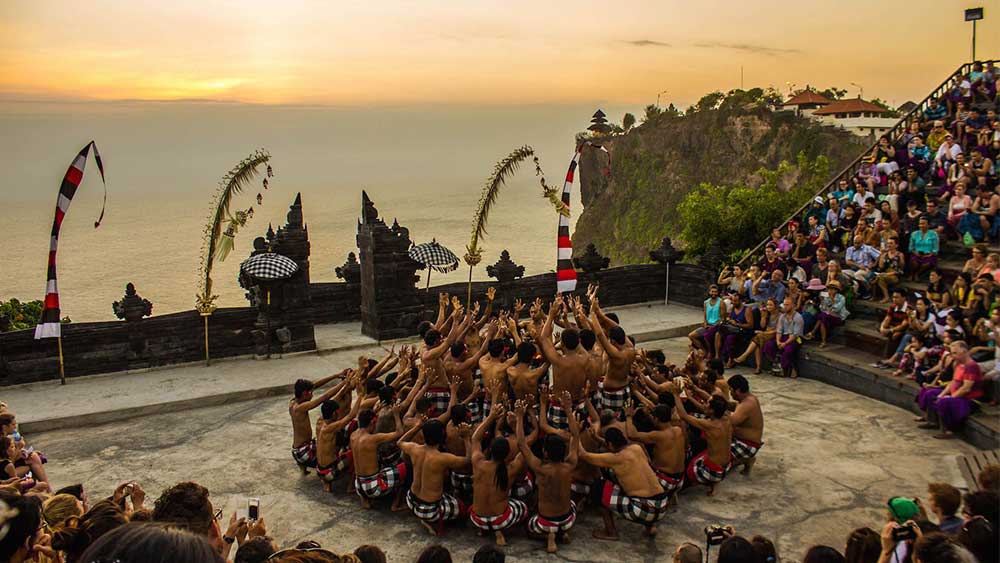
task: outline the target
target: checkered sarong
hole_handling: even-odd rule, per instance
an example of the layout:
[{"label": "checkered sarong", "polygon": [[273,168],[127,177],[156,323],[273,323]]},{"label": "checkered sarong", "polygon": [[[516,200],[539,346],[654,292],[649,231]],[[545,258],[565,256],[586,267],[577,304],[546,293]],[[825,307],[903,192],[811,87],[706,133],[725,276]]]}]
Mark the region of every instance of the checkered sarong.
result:
[{"label": "checkered sarong", "polygon": [[530,470],[525,470],[524,474],[514,484],[511,490],[511,496],[512,496],[518,499],[524,499],[531,495],[535,487],[535,478],[533,472]]},{"label": "checkered sarong", "polygon": [[690,463],[687,470],[687,477],[690,481],[699,483],[705,485],[709,485],[720,482],[725,478],[730,466],[728,463],[726,467],[721,467],[709,460],[707,449],[694,458]]},{"label": "checkered sarong", "polygon": [[673,474],[665,472],[655,467],[652,467],[661,485],[668,494],[671,494],[675,491],[681,489],[684,483],[684,472],[676,473]]},{"label": "checkered sarong", "polygon": [[296,463],[302,466],[311,467],[315,467],[316,463],[316,449],[315,438],[303,445],[298,447],[293,447],[291,450],[291,454]]},{"label": "checkered sarong", "polygon": [[317,473],[324,482],[331,483],[341,478],[348,472],[352,465],[353,461],[351,450],[346,450],[338,456],[330,465],[317,467]]},{"label": "checkered sarong", "polygon": [[[566,411],[562,408],[561,404],[555,403],[550,403],[547,413],[547,419],[550,426],[562,430],[569,430],[569,420]],[[573,411],[579,413],[586,418],[586,412],[585,401],[581,400],[573,406]]]},{"label": "checkered sarong", "polygon": [[431,400],[433,411],[435,416],[441,415],[448,411],[451,396],[449,388],[429,388],[425,394],[425,397]]},{"label": "checkered sarong", "polygon": [[426,502],[418,498],[409,490],[406,497],[407,506],[412,510],[414,515],[424,521],[433,522],[452,520],[462,515],[465,511],[464,504],[459,500],[453,496],[443,492],[441,499],[435,502]]},{"label": "checkered sarong", "polygon": [[530,532],[537,535],[543,535],[551,533],[558,533],[565,532],[572,528],[575,522],[576,516],[576,507],[575,503],[571,501],[571,507],[570,512],[565,515],[553,518],[545,517],[539,514],[530,518],[527,527]]},{"label": "checkered sarong", "polygon": [[754,457],[763,445],[763,443],[757,443],[752,441],[740,439],[734,436],[731,446],[731,451],[733,462],[742,462]]},{"label": "checkered sarong", "polygon": [[623,413],[626,402],[629,396],[629,390],[628,386],[616,389],[606,388],[603,380],[598,383],[600,394],[600,408],[612,410],[616,415]]},{"label": "checkered sarong", "polygon": [[509,499],[507,509],[499,515],[493,516],[480,516],[470,509],[469,516],[473,525],[480,529],[488,531],[501,531],[518,524],[524,520],[527,515],[527,505],[522,501],[515,499]]},{"label": "checkered sarong", "polygon": [[370,499],[383,497],[389,494],[399,487],[405,482],[407,474],[407,469],[405,463],[400,463],[395,466],[388,467],[381,469],[377,474],[366,476],[356,476],[355,485],[358,494]]},{"label": "checkered sarong", "polygon": [[603,486],[602,497],[602,505],[606,508],[617,513],[627,520],[648,525],[656,523],[665,516],[669,502],[669,495],[665,492],[652,497],[633,497],[626,495],[620,486],[610,481],[606,481]]},{"label": "checkered sarong", "polygon": [[454,470],[450,472],[450,480],[452,487],[454,493],[461,495],[472,495],[473,491],[473,473],[461,473]]}]

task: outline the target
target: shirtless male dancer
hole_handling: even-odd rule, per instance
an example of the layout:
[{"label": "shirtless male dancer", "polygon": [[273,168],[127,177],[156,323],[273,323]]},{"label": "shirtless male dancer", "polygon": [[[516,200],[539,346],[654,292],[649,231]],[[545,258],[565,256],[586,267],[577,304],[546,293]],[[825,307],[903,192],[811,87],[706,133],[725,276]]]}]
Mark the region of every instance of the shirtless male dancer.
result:
[{"label": "shirtless male dancer", "polygon": [[[502,356],[505,345],[503,340],[495,338],[488,341],[488,352],[479,359],[478,366],[480,371],[482,384],[487,389],[501,389],[501,399],[507,398],[507,369],[516,363],[518,359],[516,355],[505,361]],[[491,406],[491,398],[484,402],[482,411],[484,416],[489,414]]]},{"label": "shirtless male dancer", "polygon": [[686,449],[685,435],[683,429],[672,421],[672,405],[661,403],[652,408],[649,413],[653,429],[647,432],[637,430],[634,423],[635,407],[626,407],[626,437],[653,447],[651,464],[654,472],[661,485],[668,494],[672,495],[682,488],[686,469],[685,459]]},{"label": "shirtless male dancer", "polygon": [[516,424],[516,432],[518,447],[528,466],[536,475],[538,494],[538,514],[532,516],[528,523],[528,531],[537,537],[543,537],[547,540],[546,551],[553,554],[558,550],[556,539],[569,542],[568,532],[576,520],[576,507],[571,498],[572,473],[577,463],[579,446],[579,425],[573,413],[569,413],[568,424],[571,434],[571,439],[568,446],[565,440],[555,435],[547,435],[543,442],[544,459],[537,458],[526,443],[524,431],[525,400],[515,402]]},{"label": "shirtless male dancer", "polygon": [[528,395],[532,395],[538,393],[539,380],[548,373],[549,365],[546,361],[536,368],[531,368],[531,363],[537,352],[535,345],[530,342],[523,342],[517,347],[516,363],[506,369],[506,376],[514,395],[515,399],[520,399]]},{"label": "shirtless male dancer", "polygon": [[294,385],[294,397],[288,401],[288,410],[292,424],[293,431],[292,456],[304,474],[308,474],[308,467],[316,467],[316,446],[313,434],[313,429],[309,416],[309,412],[327,400],[337,395],[346,384],[346,380],[328,390],[319,397],[314,398],[314,390],[322,387],[336,378],[343,378],[350,370],[349,368],[335,374],[313,381],[302,379],[297,380]]},{"label": "shirtless male dancer", "polygon": [[[392,410],[396,430],[379,434],[375,430],[375,413],[368,409],[363,410],[357,415],[358,427],[351,435],[350,443],[355,475],[355,488],[360,498],[361,506],[366,509],[371,508],[371,499],[381,498],[392,493],[403,486],[407,477],[407,466],[403,462],[385,467],[379,467],[378,449],[381,444],[399,439],[403,435],[404,429],[399,412],[403,405],[396,404]],[[400,509],[400,499],[398,493],[392,507],[393,512]]]},{"label": "shirtless male dancer", "polygon": [[686,476],[689,483],[708,486],[708,496],[714,495],[716,485],[722,481],[731,467],[731,453],[733,429],[730,417],[727,413],[728,403],[721,396],[713,395],[708,403],[710,419],[704,419],[691,416],[686,411],[679,395],[679,389],[674,385],[672,392],[675,398],[675,406],[680,417],[684,422],[703,431],[707,444],[707,449],[694,457],[688,465]]},{"label": "shirtless male dancer", "polygon": [[733,438],[731,451],[734,465],[743,465],[742,475],[749,475],[756,460],[756,455],[763,444],[762,440],[764,425],[763,414],[757,397],[750,392],[749,383],[744,376],[738,374],[730,377],[728,383],[736,403],[734,411],[730,417],[733,429]]},{"label": "shirtless male dancer", "polygon": [[[466,456],[459,456],[441,451],[441,446],[445,443],[446,433],[444,424],[437,420],[430,420],[410,430],[398,440],[399,447],[411,460],[413,468],[413,482],[406,496],[406,503],[424,527],[433,535],[443,535],[443,526],[445,521],[454,519],[465,514],[465,507],[462,502],[450,494],[444,492],[444,482],[447,472],[465,467],[470,462],[471,440],[469,425],[463,424],[458,428],[464,444]],[[422,431],[424,443],[420,444],[409,439],[418,431]],[[437,523],[437,529],[433,528],[432,523]]]},{"label": "shirtless male dancer", "polygon": [[613,470],[616,482],[609,479],[605,480],[601,492],[602,515],[605,526],[604,531],[595,530],[592,535],[595,539],[617,540],[618,536],[612,511],[628,520],[642,524],[645,528],[644,535],[651,537],[656,535],[655,524],[665,516],[669,502],[669,496],[651,467],[645,448],[639,444],[629,442],[618,428],[612,428],[605,431],[606,453],[591,453],[581,448],[580,459],[596,466]]},{"label": "shirtless male dancer", "polygon": [[[471,394],[476,392],[473,372],[478,365],[480,359],[487,351],[488,345],[492,340],[497,331],[497,323],[491,323],[484,336],[479,339],[478,348],[475,353],[469,356],[466,342],[457,341],[451,345],[450,353],[444,355],[443,364],[448,382],[458,378],[461,383],[459,389],[459,402],[463,402]],[[471,415],[471,421],[478,423],[482,418],[481,402],[477,401],[472,401],[467,404]]]},{"label": "shirtless male dancer", "polygon": [[360,412],[363,396],[359,393],[350,411],[340,419],[335,418],[340,406],[333,400],[325,401],[321,406],[321,418],[317,419],[316,430],[317,473],[323,482],[324,490],[333,493],[332,484],[351,470],[351,451],[345,448],[343,452],[337,450],[337,436]]},{"label": "shirtless male dancer", "polygon": [[[579,344],[579,330],[572,328],[564,329],[561,334],[562,352],[558,351],[552,341],[552,327],[554,319],[560,314],[564,306],[563,299],[557,295],[550,308],[538,340],[542,355],[552,368],[552,390],[558,396],[564,391],[569,391],[573,402],[573,411],[586,416],[584,400],[590,356]],[[548,417],[549,424],[556,428],[566,430],[570,425],[571,413],[566,413],[561,405],[553,403],[543,415]]]},{"label": "shirtless male dancer", "polygon": [[490,415],[477,427],[472,437],[473,497],[473,502],[469,512],[470,521],[480,530],[494,532],[497,545],[507,545],[503,531],[522,522],[527,516],[528,510],[526,502],[510,497],[510,491],[513,484],[512,479],[520,475],[524,467],[523,457],[518,453],[509,463],[510,445],[507,439],[499,435],[492,440],[485,453],[481,444],[486,430],[506,412],[504,405],[499,404],[490,411]]},{"label": "shirtless male dancer", "polygon": [[[594,296],[591,303],[591,324],[596,335],[608,357],[607,373],[599,384],[601,404],[598,408],[611,410],[619,416],[623,414],[626,401],[629,395],[629,377],[632,364],[636,356],[636,350],[622,328],[606,317],[600,309],[598,297]],[[606,334],[604,328],[605,323],[610,327]]]},{"label": "shirtless male dancer", "polygon": [[437,329],[429,329],[424,336],[424,342],[421,348],[419,355],[422,364],[426,370],[427,391],[426,396],[431,399],[437,415],[447,410],[450,397],[449,382],[443,363],[442,358],[456,340],[462,337],[471,324],[471,315],[465,315],[463,321],[461,305],[452,312],[451,319],[452,327],[448,335],[443,340]]}]

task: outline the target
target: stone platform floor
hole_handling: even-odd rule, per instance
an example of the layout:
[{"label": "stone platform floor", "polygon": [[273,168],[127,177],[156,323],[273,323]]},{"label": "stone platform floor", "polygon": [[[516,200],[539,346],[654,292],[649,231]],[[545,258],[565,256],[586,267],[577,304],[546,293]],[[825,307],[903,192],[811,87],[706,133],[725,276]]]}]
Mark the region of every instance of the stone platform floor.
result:
[{"label": "stone platform floor", "polygon": [[[55,380],[0,388],[0,397],[18,416],[18,421],[27,433],[121,420],[140,416],[270,397],[288,392],[296,378],[316,379],[355,364],[360,353],[376,357],[384,354],[391,343],[379,343],[361,334],[360,322],[316,326],[317,350],[266,360],[244,358],[213,361],[211,367],[198,363],[147,370],[71,378],[65,387]],[[617,313],[625,327],[640,341],[683,335],[701,322],[702,314],[699,309],[679,304],[654,303],[633,305],[608,309]],[[413,344],[417,340],[403,340]]]},{"label": "stone platform floor", "polygon": [[[752,389],[760,397],[766,416],[765,444],[751,478],[734,473],[720,486],[714,498],[705,497],[703,489],[687,489],[660,527],[660,535],[654,542],[641,538],[639,526],[619,521],[622,542],[610,543],[592,539],[589,534],[601,524],[599,514],[590,509],[580,514],[571,545],[562,547],[557,556],[546,556],[539,543],[518,532],[510,533],[508,561],[640,562],[667,561],[676,545],[686,540],[704,544],[703,527],[716,523],[732,524],[743,535],[761,534],[774,539],[784,559],[799,560],[808,546],[822,542],[842,550],[850,530],[860,526],[880,527],[887,499],[894,495],[925,496],[927,481],[944,481],[965,487],[955,461],[956,456],[975,453],[974,448],[960,441],[939,442],[915,427],[909,412],[814,381],[750,375]],[[85,426],[29,435],[36,448],[48,454],[50,475],[56,487],[82,481],[91,489],[91,499],[110,493],[118,482],[139,479],[153,501],[164,488],[182,480],[196,480],[211,489],[214,503],[231,514],[249,496],[259,497],[270,531],[283,547],[312,538],[339,553],[365,543],[376,543],[388,553],[390,562],[409,563],[424,546],[434,542],[410,514],[361,510],[354,496],[324,493],[315,475],[301,476],[289,455],[291,433],[284,396],[139,418],[92,427]],[[469,526],[450,529],[441,542],[452,550],[454,561],[467,562],[486,538],[479,538]],[[687,339],[647,342],[647,348],[662,348],[673,362],[682,359]]]}]

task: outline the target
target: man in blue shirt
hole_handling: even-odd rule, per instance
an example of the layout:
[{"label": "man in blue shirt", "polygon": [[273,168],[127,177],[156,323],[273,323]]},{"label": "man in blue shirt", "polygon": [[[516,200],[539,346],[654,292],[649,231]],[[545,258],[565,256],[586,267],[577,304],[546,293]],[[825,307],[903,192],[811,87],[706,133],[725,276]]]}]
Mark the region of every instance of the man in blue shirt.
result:
[{"label": "man in blue shirt", "polygon": [[783,282],[784,276],[784,272],[780,270],[774,270],[768,278],[768,273],[763,271],[751,287],[751,297],[754,302],[759,304],[764,303],[769,299],[775,299],[777,303],[782,303],[786,293],[786,288]]},{"label": "man in blue shirt", "polygon": [[862,236],[858,235],[853,238],[854,244],[847,248],[845,255],[845,269],[844,273],[852,277],[858,281],[861,296],[866,296],[868,293],[870,280],[874,277],[873,268],[880,256],[879,250],[865,244]]},{"label": "man in blue shirt", "polygon": [[931,124],[936,120],[943,120],[947,115],[947,108],[940,104],[937,99],[932,98],[929,102],[929,105],[923,110],[924,124],[927,127],[922,127],[922,129],[929,129]]},{"label": "man in blue shirt", "polygon": [[850,189],[848,181],[845,179],[841,179],[838,183],[837,189],[830,192],[830,197],[835,199],[842,205],[850,203],[854,196],[854,192]]}]

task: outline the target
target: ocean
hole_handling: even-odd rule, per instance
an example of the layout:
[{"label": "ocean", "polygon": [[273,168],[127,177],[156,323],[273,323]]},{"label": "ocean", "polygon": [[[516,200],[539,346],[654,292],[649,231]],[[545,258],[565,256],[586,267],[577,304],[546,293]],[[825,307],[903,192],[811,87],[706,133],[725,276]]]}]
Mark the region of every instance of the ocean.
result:
[{"label": "ocean", "polygon": [[[211,200],[220,178],[239,160],[261,146],[271,153],[275,176],[266,192],[256,184],[235,199],[233,210],[253,205],[258,191],[265,197],[247,226],[240,231],[232,255],[216,267],[213,277],[220,307],[247,305],[236,279],[238,265],[271,222],[277,230],[296,194],[300,192],[312,247],[311,280],[337,281],[334,270],[354,250],[362,189],[366,190],[388,224],[396,217],[417,244],[435,239],[461,256],[469,239],[473,215],[483,186],[495,163],[515,148],[528,143],[536,149],[550,185],[561,186],[577,132],[585,130],[595,109],[601,106],[615,123],[626,110],[640,116],[639,109],[599,105],[355,107],[279,106],[209,102],[13,102],[0,102],[0,219],[4,240],[0,263],[0,299],[40,300],[44,295],[49,234],[58,186],[73,156],[91,139],[95,139],[105,162],[108,182],[107,214],[100,229],[93,229],[104,193],[92,158],[60,233],[58,272],[62,314],[76,321],[113,320],[112,302],[122,297],[126,283],[133,282],[139,294],[152,302],[154,315],[193,309],[199,279],[200,251]],[[506,248],[529,275],[555,270],[556,215],[541,192],[530,160],[503,189],[489,222],[482,263],[474,270],[474,279],[488,280],[485,270]],[[468,279],[467,268],[432,276],[431,285]],[[573,196],[574,221],[581,211],[578,187]]]}]

